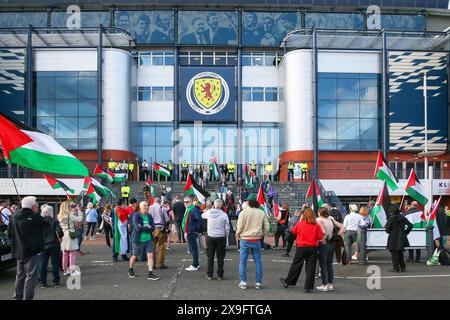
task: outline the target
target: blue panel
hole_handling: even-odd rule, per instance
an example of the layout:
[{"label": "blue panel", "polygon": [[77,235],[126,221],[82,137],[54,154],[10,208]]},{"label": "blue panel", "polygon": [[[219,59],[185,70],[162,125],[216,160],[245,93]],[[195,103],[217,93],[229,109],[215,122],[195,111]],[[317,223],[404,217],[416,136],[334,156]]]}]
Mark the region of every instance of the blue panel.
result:
[{"label": "blue panel", "polygon": [[47,27],[47,16],[46,12],[0,12],[0,28],[24,27],[28,27],[30,24],[35,27]]},{"label": "blue panel", "polygon": [[238,25],[238,17],[237,12],[215,11],[179,11],[179,44],[220,45],[237,45]]},{"label": "blue panel", "polygon": [[419,15],[381,15],[381,26],[387,30],[415,31],[425,31],[426,25],[425,16]]},{"label": "blue panel", "polygon": [[25,101],[25,93],[24,89],[25,83],[24,64],[25,66],[25,50],[20,49],[16,50],[0,49],[0,100],[1,102],[0,111],[12,118],[19,121],[24,121]]},{"label": "blue panel", "polygon": [[275,47],[279,47],[281,42],[287,33],[290,31],[300,28],[301,24],[300,14],[293,12],[287,12],[283,13],[271,12],[243,12],[242,35],[242,41],[244,46],[255,47],[264,46]]},{"label": "blue panel", "polygon": [[236,121],[235,100],[235,71],[234,67],[181,67],[180,73],[181,75],[181,86],[180,90],[181,98],[181,121]]},{"label": "blue panel", "polygon": [[335,29],[363,29],[364,25],[363,14],[341,13],[306,13],[306,19],[305,26],[308,28],[312,28],[314,25],[316,28]]},{"label": "blue panel", "polygon": [[117,11],[115,14],[115,26],[123,29],[129,32],[138,44],[145,44],[149,43],[156,44],[168,44],[174,42],[174,11]]},{"label": "blue panel", "polygon": [[390,150],[420,151],[424,150],[424,109],[423,86],[423,70],[427,71],[428,77],[427,85],[428,107],[428,149],[433,150],[446,150],[448,138],[448,81],[447,66],[448,62],[445,53],[432,53],[426,54],[422,52],[391,52],[389,57],[390,109],[390,130],[391,134],[390,145]]}]

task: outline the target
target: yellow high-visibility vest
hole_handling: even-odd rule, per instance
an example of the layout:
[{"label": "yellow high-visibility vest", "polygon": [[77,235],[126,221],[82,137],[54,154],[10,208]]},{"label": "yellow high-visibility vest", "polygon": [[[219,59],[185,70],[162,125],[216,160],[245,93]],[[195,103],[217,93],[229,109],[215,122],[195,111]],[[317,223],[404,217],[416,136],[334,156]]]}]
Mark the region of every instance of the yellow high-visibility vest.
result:
[{"label": "yellow high-visibility vest", "polygon": [[124,186],[121,188],[122,196],[123,197],[128,197],[130,192],[130,187],[128,186]]},{"label": "yellow high-visibility vest", "polygon": [[289,170],[293,170],[295,166],[293,162],[289,162],[288,164],[288,168]]},{"label": "yellow high-visibility vest", "polygon": [[271,165],[267,164],[265,167],[265,171],[271,173],[273,170],[273,166],[270,164]]},{"label": "yellow high-visibility vest", "polygon": [[113,161],[108,163],[108,168],[111,169],[115,169],[116,165],[117,164]]},{"label": "yellow high-visibility vest", "polygon": [[188,168],[188,163],[187,162],[183,162],[182,164],[182,168]]},{"label": "yellow high-visibility vest", "polygon": [[251,170],[254,170],[252,171],[256,170],[256,164],[252,163],[250,165]]},{"label": "yellow high-visibility vest", "polygon": [[308,165],[305,163],[301,163],[301,170],[305,172],[308,170]]},{"label": "yellow high-visibility vest", "polygon": [[233,164],[228,164],[227,166],[229,174],[230,173],[234,173],[235,165]]},{"label": "yellow high-visibility vest", "polygon": [[130,163],[129,166],[129,170],[132,172],[134,169],[134,163]]},{"label": "yellow high-visibility vest", "polygon": [[171,172],[174,168],[174,167],[173,163],[169,163],[168,168]]}]

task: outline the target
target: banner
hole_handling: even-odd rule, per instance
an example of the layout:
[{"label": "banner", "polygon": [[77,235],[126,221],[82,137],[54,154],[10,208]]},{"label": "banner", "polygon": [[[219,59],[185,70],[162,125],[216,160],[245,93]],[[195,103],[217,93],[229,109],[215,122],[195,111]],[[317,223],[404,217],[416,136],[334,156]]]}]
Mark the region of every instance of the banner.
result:
[{"label": "banner", "polygon": [[181,75],[181,108],[180,121],[236,121],[235,94],[235,71],[234,67],[181,67],[180,73]]},{"label": "banner", "polygon": [[301,179],[301,164],[299,163],[294,163],[294,179]]}]

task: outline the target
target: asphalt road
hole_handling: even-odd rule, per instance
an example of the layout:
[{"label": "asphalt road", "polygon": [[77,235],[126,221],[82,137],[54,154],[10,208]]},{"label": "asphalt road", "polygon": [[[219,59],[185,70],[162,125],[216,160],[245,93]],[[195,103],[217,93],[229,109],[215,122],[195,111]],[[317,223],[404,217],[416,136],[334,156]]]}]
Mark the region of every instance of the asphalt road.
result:
[{"label": "asphalt road", "polygon": [[[279,283],[279,277],[287,275],[292,259],[281,257],[281,251],[267,250],[262,253],[264,281],[262,290],[257,290],[252,286],[254,282],[254,263],[249,260],[248,275],[248,290],[243,290],[238,287],[239,279],[239,254],[236,247],[231,247],[227,252],[225,263],[225,281],[214,280],[209,282],[206,278],[206,253],[200,255],[201,269],[197,272],[188,272],[183,269],[191,264],[191,256],[187,254],[187,244],[172,244],[173,250],[166,253],[166,263],[169,269],[153,271],[162,279],[158,281],[150,281],[146,279],[146,264],[139,261],[135,267],[136,279],[129,279],[127,275],[128,263],[121,261],[112,263],[110,250],[100,238],[95,241],[83,242],[83,250],[86,254],[76,259],[81,270],[80,289],[68,289],[65,276],[61,279],[62,287],[56,288],[36,289],[35,300],[76,300],[80,299],[95,300],[203,300],[312,300],[332,300],[339,299],[348,300],[365,299],[370,300],[413,299],[450,299],[450,266],[426,266],[424,262],[419,264],[413,263],[407,265],[407,273],[392,273],[388,271],[391,267],[388,251],[375,251],[369,254],[369,265],[352,264],[347,266],[339,265],[334,266],[335,273],[334,292],[320,292],[316,290],[310,294],[302,292],[305,276],[303,271],[297,286],[286,289]],[[14,290],[15,268],[0,273],[0,300],[11,300]],[[368,289],[367,282],[370,275],[367,271],[369,266],[376,266],[380,268],[379,281],[380,289]],[[320,279],[316,279],[316,285],[321,285]],[[370,284],[377,284],[372,278]],[[49,272],[49,285],[52,277]]]}]

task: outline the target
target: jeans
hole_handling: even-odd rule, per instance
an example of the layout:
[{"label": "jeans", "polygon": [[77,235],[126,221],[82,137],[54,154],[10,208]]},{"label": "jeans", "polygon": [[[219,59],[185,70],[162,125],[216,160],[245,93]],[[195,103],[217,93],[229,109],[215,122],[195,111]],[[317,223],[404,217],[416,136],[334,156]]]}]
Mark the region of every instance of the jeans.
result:
[{"label": "jeans", "polygon": [[349,231],[345,231],[345,246],[347,257],[347,261],[351,261],[352,257],[352,244],[356,241],[357,237],[357,231],[347,230]]},{"label": "jeans", "polygon": [[254,260],[256,272],[255,277],[256,283],[262,284],[263,276],[261,256],[260,249],[261,249],[261,245],[260,241],[256,242],[251,242],[240,239],[240,263],[239,267],[240,279],[241,282],[246,282],[247,278],[247,265],[248,255],[251,251]]},{"label": "jeans", "polygon": [[15,291],[14,300],[33,300],[35,288],[38,277],[38,271],[39,259],[38,255],[34,255],[34,256],[20,260],[17,260],[17,271],[15,285]]},{"label": "jeans", "polygon": [[334,245],[334,243],[328,242],[325,244],[319,244],[319,263],[321,271],[322,284],[325,285],[333,283],[334,274],[333,267]]},{"label": "jeans", "polygon": [[177,234],[179,242],[183,241],[183,242],[187,241],[185,240],[184,231],[182,229],[182,221],[175,221],[175,223],[177,230]]},{"label": "jeans", "polygon": [[217,254],[217,260],[218,268],[217,273],[218,277],[223,277],[224,273],[224,260],[226,253],[226,237],[213,238],[208,236],[207,239],[207,258],[208,256],[207,273],[208,277],[213,277],[214,269],[214,258]]},{"label": "jeans", "polygon": [[91,232],[91,237],[95,236],[94,235],[96,222],[87,222],[87,226],[86,237],[90,234],[88,233]]},{"label": "jeans", "polygon": [[289,181],[294,178],[294,171],[293,169],[289,169],[288,172],[288,181]]},{"label": "jeans", "polygon": [[53,279],[53,283],[56,284],[60,282],[60,275],[59,275],[61,251],[57,246],[52,248],[44,249],[41,255],[41,273],[40,278],[41,284],[47,285],[47,267],[49,258],[51,258],[52,270]]},{"label": "jeans", "polygon": [[197,244],[198,233],[194,232],[192,232],[187,234],[187,238],[189,250],[193,257],[193,261],[192,266],[197,267],[199,266],[199,256]]},{"label": "jeans", "polygon": [[288,285],[296,285],[302,270],[304,262],[306,261],[306,277],[304,287],[307,290],[312,290],[314,287],[315,275],[318,247],[297,247],[294,259],[289,270],[288,275],[285,280]]}]

